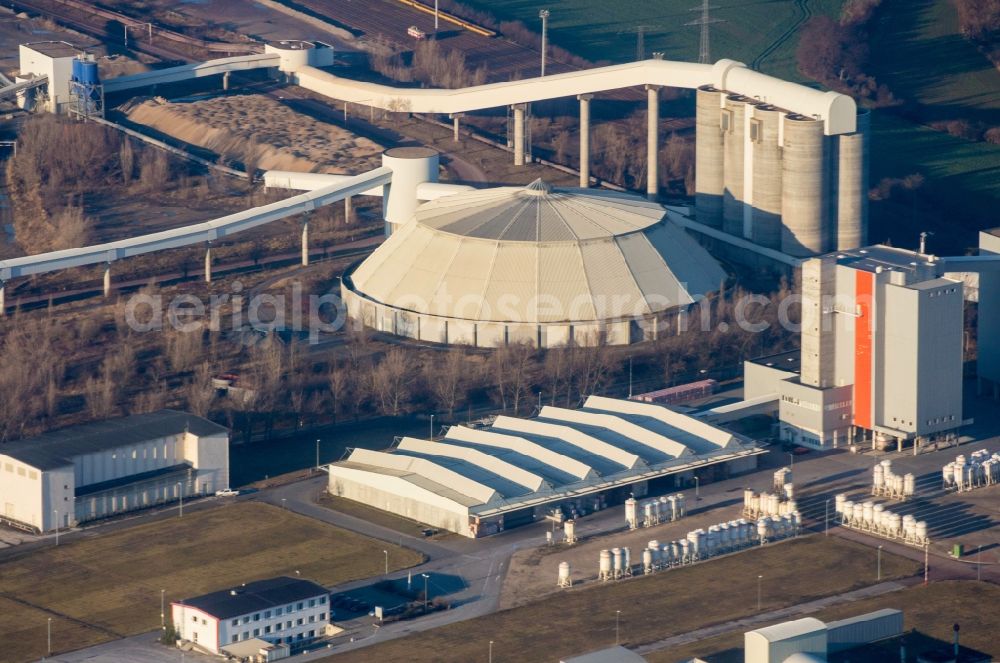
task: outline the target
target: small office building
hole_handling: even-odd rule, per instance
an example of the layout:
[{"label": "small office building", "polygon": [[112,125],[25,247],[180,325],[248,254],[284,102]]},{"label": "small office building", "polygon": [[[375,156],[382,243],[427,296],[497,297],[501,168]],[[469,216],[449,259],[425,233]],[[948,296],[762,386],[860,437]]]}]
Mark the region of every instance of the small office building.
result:
[{"label": "small office building", "polygon": [[244,584],[235,587],[172,603],[171,610],[172,622],[179,639],[188,641],[207,651],[222,655],[233,645],[257,640],[272,645],[286,645],[290,648],[324,635],[331,618],[328,590],[321,585],[301,578],[278,577]]}]

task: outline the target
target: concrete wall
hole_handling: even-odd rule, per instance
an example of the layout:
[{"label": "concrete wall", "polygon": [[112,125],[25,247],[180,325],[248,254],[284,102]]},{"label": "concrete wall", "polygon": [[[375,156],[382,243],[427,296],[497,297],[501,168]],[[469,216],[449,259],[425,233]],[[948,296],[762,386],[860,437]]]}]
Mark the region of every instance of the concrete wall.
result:
[{"label": "concrete wall", "polygon": [[777,367],[769,367],[765,365],[747,361],[744,365],[744,399],[749,400],[770,394],[781,394],[783,390],[782,381],[795,377],[795,373],[783,370]]},{"label": "concrete wall", "polygon": [[[979,291],[977,348],[978,352],[977,363],[977,372],[980,378],[984,378],[996,385],[1000,385],[1000,271],[984,271],[979,274]],[[980,232],[979,237],[980,253],[984,255],[1000,254],[1000,237],[989,232]]]},{"label": "concrete wall", "polygon": [[829,224],[828,193],[829,168],[826,152],[826,139],[821,121],[801,116],[786,115],[783,122],[782,218],[783,222],[782,251],[793,256],[806,256],[827,251]]},{"label": "concrete wall", "polygon": [[884,327],[883,362],[876,362],[884,374],[876,405],[876,423],[885,427],[923,436],[957,428],[962,422],[962,347],[964,326],[962,284],[942,279],[937,287],[917,289],[889,284],[885,286],[884,316],[880,316],[880,322]]},{"label": "concrete wall", "polygon": [[822,389],[816,388],[793,381],[787,381],[782,384],[783,390],[779,404],[779,417],[781,421],[782,439],[787,441],[823,449],[842,446],[847,441],[852,420],[852,385]]}]

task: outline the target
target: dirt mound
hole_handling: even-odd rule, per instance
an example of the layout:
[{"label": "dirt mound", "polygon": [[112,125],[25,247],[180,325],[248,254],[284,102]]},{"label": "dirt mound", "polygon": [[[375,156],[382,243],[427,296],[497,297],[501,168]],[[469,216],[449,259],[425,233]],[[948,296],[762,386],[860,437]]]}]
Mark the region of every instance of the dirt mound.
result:
[{"label": "dirt mound", "polygon": [[377,167],[380,163],[381,146],[370,140],[356,135],[340,127],[320,121],[299,113],[268,97],[243,95],[222,97],[191,102],[169,102],[159,98],[149,99],[123,110],[131,121],[148,126],[186,142],[211,150],[226,159],[244,163],[249,145],[253,144],[258,167],[265,170],[291,170],[303,172],[358,173]]}]

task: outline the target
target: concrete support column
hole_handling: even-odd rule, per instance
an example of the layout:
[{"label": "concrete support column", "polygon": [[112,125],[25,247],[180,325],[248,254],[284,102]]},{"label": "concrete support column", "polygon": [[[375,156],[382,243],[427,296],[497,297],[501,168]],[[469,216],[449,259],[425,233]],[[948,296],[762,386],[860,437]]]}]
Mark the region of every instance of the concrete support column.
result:
[{"label": "concrete support column", "polygon": [[514,118],[514,165],[519,166],[523,166],[525,162],[524,146],[525,142],[525,112],[526,108],[524,104],[518,104],[513,106]]},{"label": "concrete support column", "polygon": [[453,123],[453,142],[459,142],[460,138],[460,117],[463,115],[460,113],[455,113],[451,115]]},{"label": "concrete support column", "polygon": [[111,264],[109,261],[106,265],[103,277],[103,293],[106,298],[110,295],[111,285]]},{"label": "concrete support column", "polygon": [[658,131],[659,109],[659,86],[653,85],[646,85],[648,106],[647,113],[647,198],[657,199],[659,187],[658,180]]},{"label": "concrete support column", "polygon": [[228,71],[223,73],[222,82],[224,91],[228,91],[230,83],[230,72]]},{"label": "concrete support column", "polygon": [[206,283],[211,283],[212,277],[212,267],[211,242],[206,242],[206,249],[204,261],[204,275]]},{"label": "concrete support column", "polygon": [[352,221],[352,197],[347,195],[344,199],[345,224],[350,224]]},{"label": "concrete support column", "polygon": [[309,221],[309,217],[307,213],[303,218],[302,232],[301,237],[301,264],[304,266],[308,266],[309,262],[309,245],[308,241]]},{"label": "concrete support column", "polygon": [[593,97],[592,94],[578,95],[580,107],[580,155],[579,159],[580,183],[580,188],[588,188],[590,183],[590,102]]}]

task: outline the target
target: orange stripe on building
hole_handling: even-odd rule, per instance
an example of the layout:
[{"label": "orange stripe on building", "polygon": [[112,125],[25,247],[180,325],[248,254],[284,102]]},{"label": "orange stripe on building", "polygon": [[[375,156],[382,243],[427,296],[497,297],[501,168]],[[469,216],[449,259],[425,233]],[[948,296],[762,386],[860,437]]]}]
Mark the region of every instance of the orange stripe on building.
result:
[{"label": "orange stripe on building", "polygon": [[855,320],[854,414],[854,425],[870,430],[873,428],[872,404],[873,340],[872,308],[874,288],[874,274],[856,269],[856,304],[859,315]]}]

